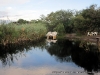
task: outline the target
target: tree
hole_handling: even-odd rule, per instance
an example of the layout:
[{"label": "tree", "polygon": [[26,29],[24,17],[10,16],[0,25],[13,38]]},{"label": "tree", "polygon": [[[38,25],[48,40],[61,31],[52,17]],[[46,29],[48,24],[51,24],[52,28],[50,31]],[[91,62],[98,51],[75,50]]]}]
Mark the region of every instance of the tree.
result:
[{"label": "tree", "polygon": [[42,22],[45,22],[46,20],[46,16],[42,14],[40,17]]},{"label": "tree", "polygon": [[47,25],[47,27],[49,31],[54,31],[56,27],[60,26],[58,25],[64,25],[60,27],[65,27],[61,29],[65,29],[61,31],[66,31],[67,33],[70,26],[71,28],[71,19],[73,16],[72,12],[70,11],[72,10],[66,10],[68,11],[64,10],[58,10],[60,11],[52,12],[46,16],[48,17],[45,18],[45,22]]},{"label": "tree", "polygon": [[84,18],[80,13],[79,15],[75,16],[74,21],[74,29],[76,33],[79,33],[84,34],[84,30],[85,31],[89,28],[85,27],[88,25],[85,25],[86,20]]},{"label": "tree", "polygon": [[90,7],[82,10],[82,11],[75,15],[74,21],[74,25],[76,30],[77,31],[81,33],[86,33],[88,31],[100,31],[100,28],[99,30],[100,24],[99,26],[100,23],[99,19],[100,21],[100,8],[97,7],[97,5],[91,5]]},{"label": "tree", "polygon": [[17,23],[22,24],[29,23],[29,22],[23,19],[19,19],[17,22]]}]

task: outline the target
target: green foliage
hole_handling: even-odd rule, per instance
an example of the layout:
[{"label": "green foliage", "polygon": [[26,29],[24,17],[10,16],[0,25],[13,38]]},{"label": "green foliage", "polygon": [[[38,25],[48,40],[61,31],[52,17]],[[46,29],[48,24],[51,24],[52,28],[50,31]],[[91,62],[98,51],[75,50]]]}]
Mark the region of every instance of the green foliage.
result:
[{"label": "green foliage", "polygon": [[54,29],[54,31],[56,31],[60,34],[64,34],[65,32],[65,30],[63,24],[58,24]]},{"label": "green foliage", "polygon": [[[86,34],[87,31],[98,31],[99,33],[100,29],[100,20],[99,22],[100,18],[100,7],[97,7],[97,5],[91,5],[91,6],[87,8],[80,11],[69,10],[65,11],[67,10],[60,10],[55,12],[51,12],[51,13],[46,16],[48,17],[46,17],[43,15],[41,15],[41,20],[46,23],[46,28],[47,26],[48,31],[52,31],[57,30],[59,32],[66,31],[66,33],[75,33],[82,34]],[[63,26],[61,26],[62,24]],[[64,27],[64,30],[63,28]]]},{"label": "green foliage", "polygon": [[47,34],[46,26],[44,24],[40,23],[35,23],[37,24],[33,23],[35,24],[31,24],[25,25],[27,24],[15,25],[10,24],[12,25],[1,25],[0,28],[0,43],[8,43],[15,42],[15,41],[20,39],[21,40],[36,40],[40,39],[45,36],[46,32]]},{"label": "green foliage", "polygon": [[40,37],[44,37],[48,30],[49,31],[57,31],[59,34],[70,33],[84,34],[88,31],[98,31],[99,33],[100,29],[100,7],[97,7],[97,5],[91,5],[91,6],[87,8],[80,11],[74,11],[74,12],[71,10],[61,10],[54,12],[52,12],[46,16],[42,15],[41,14],[41,19],[33,20],[29,21],[31,22],[21,19],[20,19],[16,22],[20,25],[16,25],[15,23],[3,24],[0,25],[0,43],[5,42],[11,42],[16,40],[23,39],[23,38],[26,39],[36,40],[42,38]]},{"label": "green foliage", "polygon": [[[48,31],[54,31],[55,30],[55,28],[61,27],[57,25],[63,25],[63,26],[61,26],[63,28],[64,25],[64,29],[60,29],[63,30],[65,32],[66,31],[66,33],[68,28],[67,27],[70,27],[70,22],[72,17],[73,17],[73,15],[71,10],[68,10],[66,11],[66,10],[60,10],[55,12],[52,12],[51,13],[47,15],[47,17],[42,17],[42,20],[46,22]],[[64,29],[66,29],[64,30]]]},{"label": "green foliage", "polygon": [[76,32],[80,33],[84,33],[83,34],[87,32],[88,31],[98,31],[99,33],[100,29],[99,30],[100,24],[99,26],[100,22],[99,19],[100,21],[100,7],[97,7],[97,5],[91,5],[90,7],[82,10],[82,11],[75,15],[74,22],[74,24]]},{"label": "green foliage", "polygon": [[21,19],[20,18],[17,22],[17,23],[22,24],[30,23],[28,21]]}]

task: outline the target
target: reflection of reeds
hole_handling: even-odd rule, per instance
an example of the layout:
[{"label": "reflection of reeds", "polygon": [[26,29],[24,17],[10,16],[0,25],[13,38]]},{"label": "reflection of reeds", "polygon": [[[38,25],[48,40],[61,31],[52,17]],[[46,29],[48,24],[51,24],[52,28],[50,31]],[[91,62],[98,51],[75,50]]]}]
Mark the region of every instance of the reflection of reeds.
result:
[{"label": "reflection of reeds", "polygon": [[8,44],[4,46],[5,45],[0,45],[0,51],[1,49],[0,56],[0,60],[3,66],[9,65],[9,66],[15,61],[13,60],[18,60],[18,57],[22,56],[21,57],[26,55],[24,54],[30,50],[33,50],[30,48],[35,47],[33,48],[37,47],[41,49],[42,50],[44,50],[46,44],[45,39],[46,38],[42,38],[37,41],[36,42],[32,41],[27,41],[24,43],[20,42],[16,44],[17,43],[12,43],[14,44],[10,43]]},{"label": "reflection of reeds", "polygon": [[13,25],[15,24],[11,25],[0,25],[0,44],[4,44],[5,45],[9,43],[17,43],[21,41],[23,42],[26,41],[31,40],[29,41],[34,41],[40,39],[40,38],[45,36],[47,30],[46,29],[45,25],[41,23],[34,23],[36,24],[31,24],[27,25],[23,24],[24,25]]}]

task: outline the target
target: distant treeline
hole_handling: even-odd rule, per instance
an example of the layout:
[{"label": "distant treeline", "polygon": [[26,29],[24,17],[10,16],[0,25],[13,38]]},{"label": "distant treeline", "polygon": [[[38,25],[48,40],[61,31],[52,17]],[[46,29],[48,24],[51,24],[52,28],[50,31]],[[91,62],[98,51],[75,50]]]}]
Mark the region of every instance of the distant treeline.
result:
[{"label": "distant treeline", "polygon": [[59,32],[68,33],[73,33],[82,34],[86,34],[87,31],[95,31],[99,32],[100,30],[100,7],[96,7],[98,6],[95,4],[93,5],[91,5],[85,9],[79,11],[73,10],[61,10],[54,12],[52,12],[46,16],[42,15],[41,16],[41,22],[42,20],[45,24],[46,23],[48,30],[53,31],[55,30]]},{"label": "distant treeline", "polygon": [[90,5],[90,6],[84,9],[78,11],[76,10],[59,10],[55,12],[52,12],[46,16],[42,15],[41,14],[40,19],[28,21],[21,19],[20,19],[16,22],[15,23],[20,25],[21,24],[34,23],[38,23],[42,22],[42,23],[46,24],[47,30],[50,31],[56,31],[60,33],[71,33],[84,34],[88,31],[95,31],[99,32],[100,30],[100,7],[96,7],[98,6],[95,4],[94,5]]}]

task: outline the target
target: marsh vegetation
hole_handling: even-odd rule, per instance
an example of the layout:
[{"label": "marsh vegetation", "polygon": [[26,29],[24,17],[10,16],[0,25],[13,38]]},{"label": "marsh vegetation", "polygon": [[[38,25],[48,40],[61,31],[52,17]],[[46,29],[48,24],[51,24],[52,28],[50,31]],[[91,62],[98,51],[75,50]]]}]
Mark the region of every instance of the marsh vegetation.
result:
[{"label": "marsh vegetation", "polygon": [[47,31],[45,25],[45,24],[40,23],[36,23],[34,24],[22,24],[18,25],[14,24],[4,25],[0,25],[0,44],[4,44],[5,45],[11,43],[19,43],[27,41],[35,41],[40,39],[44,37]]}]

